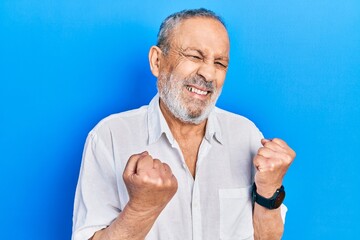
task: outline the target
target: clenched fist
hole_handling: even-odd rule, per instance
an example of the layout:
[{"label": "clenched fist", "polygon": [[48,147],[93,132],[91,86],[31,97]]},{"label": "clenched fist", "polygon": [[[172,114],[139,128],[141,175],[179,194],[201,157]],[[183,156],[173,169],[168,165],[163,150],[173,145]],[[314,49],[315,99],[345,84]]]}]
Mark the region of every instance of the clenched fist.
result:
[{"label": "clenched fist", "polygon": [[253,161],[255,168],[256,166],[257,171],[255,175],[255,183],[257,187],[257,192],[261,195],[265,197],[271,197],[277,189],[281,187],[283,178],[294,159],[296,155],[294,151],[281,139],[276,138],[272,140],[262,139],[261,143],[264,147],[259,148],[258,152]]},{"label": "clenched fist", "polygon": [[158,212],[160,213],[176,192],[178,186],[177,181],[170,168],[166,163],[162,163],[160,160],[152,158],[147,152],[142,152],[144,153],[132,155],[129,159],[124,171],[123,177],[129,196],[128,206],[134,210],[140,212]]}]

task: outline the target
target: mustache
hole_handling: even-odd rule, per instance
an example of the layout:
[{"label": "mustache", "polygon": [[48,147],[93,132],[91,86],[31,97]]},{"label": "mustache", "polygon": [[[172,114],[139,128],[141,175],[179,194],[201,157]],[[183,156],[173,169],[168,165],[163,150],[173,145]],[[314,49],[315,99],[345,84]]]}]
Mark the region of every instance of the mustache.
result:
[{"label": "mustache", "polygon": [[187,77],[189,78],[184,79],[184,86],[188,85],[192,85],[200,87],[206,89],[207,91],[214,92],[216,91],[216,89],[213,81],[205,81],[207,80],[203,77],[199,75],[194,75],[196,76]]}]

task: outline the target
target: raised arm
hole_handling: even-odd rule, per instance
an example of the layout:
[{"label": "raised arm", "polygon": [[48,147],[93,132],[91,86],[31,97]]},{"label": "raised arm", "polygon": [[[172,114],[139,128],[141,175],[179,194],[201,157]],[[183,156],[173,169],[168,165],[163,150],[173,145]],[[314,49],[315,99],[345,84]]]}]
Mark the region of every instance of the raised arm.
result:
[{"label": "raised arm", "polygon": [[157,159],[153,159],[147,152],[142,152],[144,153],[132,155],[129,159],[124,171],[123,177],[129,196],[129,201],[117,218],[110,226],[95,233],[91,240],[143,240],[150,230],[155,221],[161,212],[177,191],[177,181],[169,166]]},{"label": "raised arm", "polygon": [[[254,158],[254,164],[257,170],[255,176],[256,192],[264,198],[271,198],[274,194],[282,185],[284,177],[289,167],[293,161],[296,155],[295,153],[283,140],[274,138],[276,139],[270,140],[262,139],[261,142],[263,146],[259,149],[257,154]],[[254,203],[253,221],[254,229],[254,237],[256,240],[260,239],[269,240],[281,239],[284,229],[284,227],[281,215],[280,208],[273,209],[269,209],[258,204],[259,203]]]}]

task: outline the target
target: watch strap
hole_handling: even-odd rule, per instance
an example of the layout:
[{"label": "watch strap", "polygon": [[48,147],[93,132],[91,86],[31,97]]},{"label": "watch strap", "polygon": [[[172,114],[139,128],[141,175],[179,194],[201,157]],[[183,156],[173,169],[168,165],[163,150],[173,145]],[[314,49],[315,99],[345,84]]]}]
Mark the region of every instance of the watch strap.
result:
[{"label": "watch strap", "polygon": [[268,209],[275,209],[279,207],[282,203],[285,197],[285,193],[284,186],[282,186],[278,189],[277,189],[272,197],[268,198],[266,198],[257,193],[257,190],[256,185],[254,182],[252,189],[253,204],[255,202],[264,207]]}]

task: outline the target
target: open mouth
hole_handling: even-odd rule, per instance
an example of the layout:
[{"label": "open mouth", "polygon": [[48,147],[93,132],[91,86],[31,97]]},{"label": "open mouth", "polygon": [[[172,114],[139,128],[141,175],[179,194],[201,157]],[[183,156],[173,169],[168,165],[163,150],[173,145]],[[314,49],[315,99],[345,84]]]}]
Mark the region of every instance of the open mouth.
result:
[{"label": "open mouth", "polygon": [[189,92],[192,92],[202,96],[204,96],[208,95],[211,91],[206,91],[196,88],[193,86],[191,86],[187,85],[186,88]]}]

